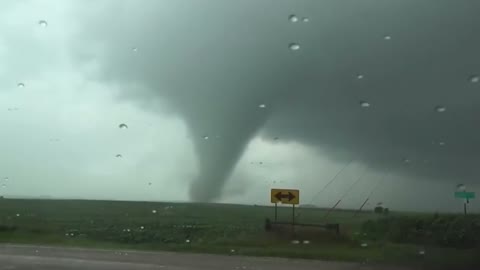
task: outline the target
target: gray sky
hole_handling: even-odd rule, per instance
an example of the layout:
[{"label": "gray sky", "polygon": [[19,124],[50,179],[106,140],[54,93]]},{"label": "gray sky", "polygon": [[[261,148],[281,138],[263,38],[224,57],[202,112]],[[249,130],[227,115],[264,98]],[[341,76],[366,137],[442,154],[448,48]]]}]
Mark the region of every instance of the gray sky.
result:
[{"label": "gray sky", "polygon": [[[48,196],[66,198],[196,201],[269,204],[270,187],[301,189],[301,202],[329,206],[345,195],[340,207],[358,207],[375,187],[369,208],[380,201],[395,209],[461,211],[461,201],[453,199],[456,184],[465,182],[471,191],[478,189],[480,136],[477,119],[480,114],[480,79],[472,79],[480,70],[478,34],[480,1],[353,0],[347,1],[293,1],[289,0],[235,1],[214,0],[138,1],[11,1],[2,2],[0,20],[0,120],[2,124],[0,165],[2,193],[8,196]],[[318,195],[320,190],[343,168],[335,182]],[[480,211],[479,203],[472,200],[471,209]],[[291,43],[300,44],[298,51],[288,48]],[[300,19],[296,23],[288,20],[293,13]],[[360,177],[357,183],[346,196],[345,191]],[[444,112],[436,112],[438,106],[447,108]],[[119,129],[121,123],[127,124],[129,129]]]}]

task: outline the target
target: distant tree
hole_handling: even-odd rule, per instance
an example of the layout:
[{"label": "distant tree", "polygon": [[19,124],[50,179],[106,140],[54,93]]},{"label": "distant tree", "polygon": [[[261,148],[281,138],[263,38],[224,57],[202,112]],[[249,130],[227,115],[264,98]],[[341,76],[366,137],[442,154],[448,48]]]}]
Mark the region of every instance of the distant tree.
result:
[{"label": "distant tree", "polygon": [[383,212],[384,208],[381,206],[377,206],[374,208],[374,212],[378,214],[384,213]]}]

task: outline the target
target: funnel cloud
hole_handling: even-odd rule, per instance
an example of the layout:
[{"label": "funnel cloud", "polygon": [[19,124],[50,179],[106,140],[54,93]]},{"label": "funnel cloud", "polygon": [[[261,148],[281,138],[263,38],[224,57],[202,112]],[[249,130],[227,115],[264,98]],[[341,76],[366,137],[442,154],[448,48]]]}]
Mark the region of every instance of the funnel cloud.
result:
[{"label": "funnel cloud", "polygon": [[[142,101],[158,98],[165,100],[172,108],[171,113],[181,115],[190,131],[199,163],[199,175],[192,181],[190,196],[193,201],[211,201],[220,197],[224,183],[228,179],[251,139],[258,134],[268,139],[278,137],[284,142],[295,141],[317,148],[319,153],[341,163],[354,159],[380,172],[390,171],[408,177],[423,177],[437,181],[472,181],[478,173],[477,169],[480,129],[476,128],[476,116],[480,114],[480,87],[468,78],[480,70],[474,55],[480,43],[473,30],[480,22],[474,11],[480,7],[478,3],[442,1],[399,1],[301,1],[243,1],[237,2],[209,1],[207,5],[189,1],[145,1],[140,6],[125,0],[122,4],[107,1],[104,8],[116,10],[110,17],[94,18],[81,38],[103,47],[106,54],[99,56],[103,80],[123,80],[142,85],[144,90],[128,89],[120,97]],[[307,15],[311,21],[304,23],[293,23],[287,19],[293,11]],[[299,50],[290,50],[291,43],[299,44]],[[436,108],[443,105],[447,110],[440,113]],[[135,53],[128,52],[129,47],[139,48]],[[148,110],[159,110],[154,105]]]}]

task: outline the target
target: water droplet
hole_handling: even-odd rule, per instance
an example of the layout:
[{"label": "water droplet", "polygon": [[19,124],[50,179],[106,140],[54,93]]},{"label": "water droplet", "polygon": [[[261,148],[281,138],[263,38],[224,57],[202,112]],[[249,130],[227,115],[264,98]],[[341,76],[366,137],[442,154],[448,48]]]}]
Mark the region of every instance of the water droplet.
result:
[{"label": "water droplet", "polygon": [[364,75],[363,74],[359,74],[355,77],[360,80],[363,79],[364,79]]},{"label": "water droplet", "polygon": [[295,15],[293,14],[288,17],[289,21],[294,23],[297,22],[298,22],[298,17]]},{"label": "water droplet", "polygon": [[296,43],[290,43],[289,45],[289,49],[293,51],[296,51],[300,49],[300,45]]},{"label": "water droplet", "polygon": [[275,137],[273,138],[275,141],[279,140],[279,137]]},{"label": "water droplet", "polygon": [[122,129],[128,129],[128,127],[125,123],[121,123],[120,125],[119,123],[119,128]]},{"label": "water droplet", "polygon": [[365,101],[361,101],[360,104],[361,107],[364,108],[368,108],[372,105],[370,103]]},{"label": "water droplet", "polygon": [[9,181],[9,178],[8,177],[4,177],[4,181]]},{"label": "water droplet", "polygon": [[65,233],[65,236],[68,237],[69,235],[69,233]]},{"label": "water droplet", "polygon": [[262,109],[266,108],[266,104],[259,104],[258,107]]},{"label": "water droplet", "polygon": [[209,138],[210,137],[206,135],[204,136],[203,137],[204,140],[208,140]]},{"label": "water droplet", "polygon": [[152,213],[155,214],[157,213],[157,210],[152,210]]},{"label": "water droplet", "polygon": [[385,35],[387,36],[384,36],[384,40],[390,40],[393,38],[389,35]]},{"label": "water droplet", "polygon": [[120,154],[118,154],[114,157],[118,158],[122,158],[122,155]]},{"label": "water droplet", "polygon": [[301,20],[306,23],[307,22],[309,22],[309,18],[307,17],[305,17]]},{"label": "water droplet", "polygon": [[303,244],[310,244],[310,241],[309,240],[305,240],[304,239]]},{"label": "water droplet", "polygon": [[6,184],[2,184],[2,188],[6,188]]},{"label": "water droplet", "polygon": [[137,47],[133,47],[132,50],[134,52],[138,52],[138,48]]},{"label": "water droplet", "polygon": [[235,253],[236,252],[235,249],[231,249],[230,252],[231,253]]},{"label": "water droplet", "polygon": [[472,75],[471,77],[470,75],[469,81],[472,83],[479,83],[480,81],[480,77],[477,75]]},{"label": "water droplet", "polygon": [[298,240],[292,240],[291,243],[294,244],[298,244],[301,242]]},{"label": "water droplet", "polygon": [[149,181],[148,185],[152,185],[151,181],[150,183]]},{"label": "water droplet", "polygon": [[446,143],[442,141],[440,141],[439,144],[441,146],[445,146]]},{"label": "water droplet", "polygon": [[456,187],[457,191],[465,191],[466,190],[466,186],[463,184],[458,184]]},{"label": "water droplet", "polygon": [[129,227],[128,229],[126,229],[127,232],[131,232],[130,231]]},{"label": "water droplet", "polygon": [[17,212],[16,217],[19,217],[21,215],[18,213]]},{"label": "water droplet", "polygon": [[409,163],[412,161],[410,159],[406,158],[405,157],[402,161],[404,162],[402,163]]},{"label": "water droplet", "polygon": [[442,106],[437,106],[433,109],[435,109],[435,111],[441,113],[441,112],[445,112],[446,111],[446,107]]},{"label": "water droplet", "polygon": [[418,253],[419,255],[424,256],[425,254],[425,250],[421,249],[423,250],[419,250]]},{"label": "water droplet", "polygon": [[140,229],[143,230],[146,228],[144,226],[140,226]]},{"label": "water droplet", "polygon": [[41,20],[37,23],[42,27],[47,27],[48,25],[47,21],[43,20]]},{"label": "water droplet", "polygon": [[188,239],[185,240],[186,243],[190,243],[190,240]]},{"label": "water droplet", "polygon": [[25,84],[23,83],[18,83],[17,86],[19,88],[24,88],[25,86]]},{"label": "water droplet", "polygon": [[40,250],[35,250],[35,253],[38,253],[39,251]]},{"label": "water droplet", "polygon": [[368,247],[368,244],[366,243],[361,243],[361,247],[363,248]]}]

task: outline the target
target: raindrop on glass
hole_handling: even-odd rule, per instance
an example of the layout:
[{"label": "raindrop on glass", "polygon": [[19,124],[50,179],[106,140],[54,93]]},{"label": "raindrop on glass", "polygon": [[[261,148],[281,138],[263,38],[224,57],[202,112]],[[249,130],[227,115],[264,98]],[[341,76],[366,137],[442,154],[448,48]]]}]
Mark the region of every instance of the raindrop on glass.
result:
[{"label": "raindrop on glass", "polygon": [[445,146],[446,143],[442,141],[440,141],[439,144],[441,146]]},{"label": "raindrop on glass", "polygon": [[122,155],[120,154],[118,154],[114,157],[118,158],[122,158]]},{"label": "raindrop on glass", "polygon": [[266,104],[259,104],[258,107],[262,109],[266,108]]},{"label": "raindrop on glass", "polygon": [[301,242],[298,240],[292,240],[291,243],[294,244],[298,244]]},{"label": "raindrop on glass", "polygon": [[190,243],[190,240],[188,239],[185,240],[186,243]]},{"label": "raindrop on glass", "polygon": [[307,17],[305,17],[301,20],[304,22],[309,22],[309,18]]},{"label": "raindrop on glass", "polygon": [[35,250],[35,253],[38,253],[39,251],[40,250]]},{"label": "raindrop on glass", "polygon": [[16,217],[19,217],[21,215],[18,213],[17,212]]},{"label": "raindrop on glass", "polygon": [[469,81],[472,83],[479,83],[480,81],[480,77],[477,75],[472,75],[471,77],[470,75]]},{"label": "raindrop on glass", "polygon": [[4,177],[4,181],[8,181],[10,179],[8,177]]},{"label": "raindrop on glass", "polygon": [[404,162],[402,163],[409,163],[412,161],[410,159],[406,158],[405,157],[402,161]]},{"label": "raindrop on glass", "polygon": [[364,79],[364,75],[363,74],[359,74],[355,77],[360,80],[363,79]]},{"label": "raindrop on glass", "polygon": [[423,250],[419,250],[418,253],[419,255],[424,256],[425,254],[425,250],[421,249]]},{"label": "raindrop on glass", "polygon": [[208,140],[209,138],[210,137],[206,135],[204,136],[203,137],[204,140]]},{"label": "raindrop on glass", "polygon": [[456,187],[457,190],[460,191],[465,191],[466,190],[466,186],[463,184],[458,184]]},{"label": "raindrop on glass", "polygon": [[289,49],[293,51],[296,51],[300,49],[300,45],[296,43],[290,43],[289,45]]},{"label": "raindrop on glass", "polygon": [[292,14],[293,15],[291,15],[288,17],[289,21],[294,23],[297,22],[298,22],[298,17],[297,16]]},{"label": "raindrop on glass", "polygon": [[231,249],[230,252],[231,253],[235,253],[235,249]]},{"label": "raindrop on glass", "polygon": [[275,137],[273,138],[275,141],[279,140],[279,137]]},{"label": "raindrop on glass", "polygon": [[6,184],[2,184],[2,188],[6,188]]},{"label": "raindrop on glass", "polygon": [[144,226],[140,226],[140,229],[143,230],[144,230]]},{"label": "raindrop on glass", "polygon": [[310,241],[309,240],[305,240],[304,239],[303,244],[310,244]]},{"label": "raindrop on glass", "polygon": [[361,247],[363,248],[368,247],[368,244],[366,243],[361,243]]},{"label": "raindrop on glass", "polygon": [[151,181],[150,183],[149,181],[148,185],[152,185]]},{"label": "raindrop on glass", "polygon": [[441,113],[441,112],[445,112],[446,111],[446,107],[442,106],[436,106],[435,109],[435,111]]},{"label": "raindrop on glass", "polygon": [[119,128],[122,129],[128,129],[128,126],[124,123],[123,123],[119,125]]},{"label": "raindrop on glass", "polygon": [[364,108],[368,108],[372,105],[370,103],[365,101],[361,101],[360,104],[361,107]]},{"label": "raindrop on glass", "polygon": [[43,20],[41,20],[37,23],[42,27],[47,27],[48,25],[47,21]]},{"label": "raindrop on glass", "polygon": [[155,214],[158,212],[156,210],[152,210],[152,213]]},{"label": "raindrop on glass", "polygon": [[132,50],[134,52],[138,52],[138,48],[137,47],[133,47]]},{"label": "raindrop on glass", "polygon": [[19,88],[24,88],[25,86],[25,84],[23,83],[18,83],[17,86]]},{"label": "raindrop on glass", "polygon": [[390,40],[393,38],[389,35],[385,35],[387,36],[384,36],[384,40]]}]

